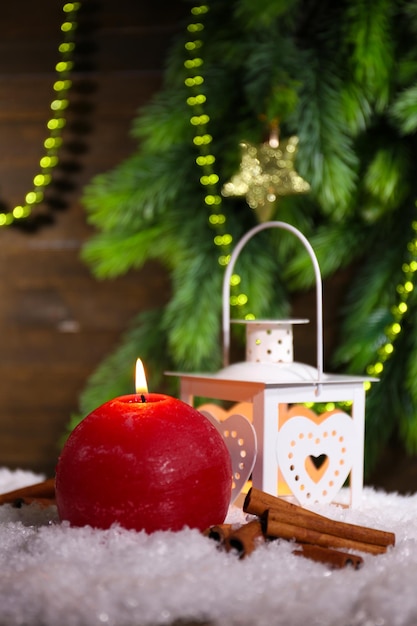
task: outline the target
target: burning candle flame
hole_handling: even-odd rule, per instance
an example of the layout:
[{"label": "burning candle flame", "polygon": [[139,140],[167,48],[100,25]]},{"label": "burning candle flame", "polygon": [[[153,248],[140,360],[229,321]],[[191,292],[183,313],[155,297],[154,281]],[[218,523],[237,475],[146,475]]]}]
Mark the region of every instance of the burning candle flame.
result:
[{"label": "burning candle flame", "polygon": [[139,357],[136,362],[136,370],[135,381],[136,393],[139,394],[143,393],[147,393],[148,389],[146,377],[144,369],[143,364]]}]

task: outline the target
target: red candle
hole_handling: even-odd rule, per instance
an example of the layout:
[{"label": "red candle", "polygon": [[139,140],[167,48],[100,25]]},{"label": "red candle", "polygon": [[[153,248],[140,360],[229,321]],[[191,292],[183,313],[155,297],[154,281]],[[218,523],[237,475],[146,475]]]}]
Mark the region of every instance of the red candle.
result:
[{"label": "red candle", "polygon": [[72,432],[63,449],[56,468],[56,493],[58,512],[61,520],[67,520],[74,526],[90,525],[99,528],[107,528],[115,522],[126,528],[152,532],[156,530],[179,530],[186,526],[203,530],[209,526],[223,522],[227,513],[231,493],[232,473],[230,455],[221,436],[213,425],[197,410],[173,397],[152,393],[137,393],[110,400],[90,413]]}]

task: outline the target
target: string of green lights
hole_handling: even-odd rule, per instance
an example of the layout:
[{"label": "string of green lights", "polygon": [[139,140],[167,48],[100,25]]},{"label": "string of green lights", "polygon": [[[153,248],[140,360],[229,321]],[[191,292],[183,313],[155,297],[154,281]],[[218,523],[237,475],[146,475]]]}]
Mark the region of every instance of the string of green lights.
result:
[{"label": "string of green lights", "polygon": [[75,47],[75,33],[77,26],[77,16],[82,2],[70,2],[63,5],[63,20],[60,28],[63,38],[58,48],[59,60],[54,67],[57,77],[53,85],[54,97],[50,104],[51,116],[46,124],[48,134],[43,142],[44,152],[39,161],[39,170],[33,178],[33,188],[25,195],[23,204],[14,206],[10,211],[0,213],[0,226],[8,226],[30,216],[34,207],[42,203],[45,190],[51,182],[53,170],[58,166],[59,158],[58,153],[62,143],[62,133],[66,123],[65,113],[69,103],[68,94],[72,84],[70,76],[73,65],[73,55]]},{"label": "string of green lights", "polygon": [[385,330],[385,335],[386,339],[378,350],[375,362],[368,365],[367,372],[370,376],[380,376],[383,372],[385,362],[391,357],[394,352],[394,344],[402,331],[403,327],[403,320],[408,310],[407,300],[414,289],[415,283],[415,277],[417,269],[417,221],[413,221],[411,226],[414,233],[413,238],[407,243],[407,249],[408,259],[403,263],[402,268],[403,277],[401,282],[397,285],[396,290],[398,297],[397,303],[392,307],[391,312],[393,317],[393,321]]},{"label": "string of green lights", "polygon": [[[219,177],[215,170],[216,159],[212,150],[212,144],[213,138],[209,131],[210,118],[205,109],[207,97],[204,91],[203,61],[202,54],[204,46],[203,40],[204,22],[204,17],[209,11],[208,4],[191,7],[191,20],[186,29],[190,37],[184,45],[189,57],[183,62],[188,74],[185,80],[185,85],[189,88],[191,95],[187,97],[187,105],[191,108],[190,123],[194,130],[193,142],[200,154],[196,157],[196,163],[200,170],[200,176],[199,180],[204,190],[204,202],[209,211],[208,221],[210,226],[214,231],[213,242],[219,252],[218,262],[221,267],[226,267],[230,260],[233,237],[228,231],[227,224],[227,218],[223,206],[222,197],[218,190]],[[231,277],[231,283],[232,291],[230,301],[231,306],[238,307],[246,305],[249,300],[245,293],[239,292],[238,287],[241,282],[240,274],[234,273]],[[256,317],[251,313],[247,313],[244,319],[253,319]]]}]

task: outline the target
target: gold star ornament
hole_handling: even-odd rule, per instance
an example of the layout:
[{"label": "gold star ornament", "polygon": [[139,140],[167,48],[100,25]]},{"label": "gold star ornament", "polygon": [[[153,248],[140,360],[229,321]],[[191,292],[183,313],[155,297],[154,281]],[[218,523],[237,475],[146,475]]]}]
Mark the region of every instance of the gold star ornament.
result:
[{"label": "gold star ornament", "polygon": [[260,222],[270,219],[279,198],[290,195],[305,193],[310,190],[310,185],[294,170],[294,164],[298,143],[298,137],[292,136],[279,142],[269,142],[256,146],[246,142],[241,142],[242,156],[240,170],[232,179],[223,186],[222,193],[225,197],[230,196],[246,196],[246,200],[249,206],[257,212]]}]

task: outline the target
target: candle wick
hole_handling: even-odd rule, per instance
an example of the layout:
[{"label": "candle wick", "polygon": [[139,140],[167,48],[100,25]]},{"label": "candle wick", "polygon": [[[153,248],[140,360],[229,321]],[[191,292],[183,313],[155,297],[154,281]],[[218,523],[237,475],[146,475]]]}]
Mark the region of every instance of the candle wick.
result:
[{"label": "candle wick", "polygon": [[144,403],[146,402],[146,399],[144,394],[142,394],[140,395],[141,399],[141,402]]}]

